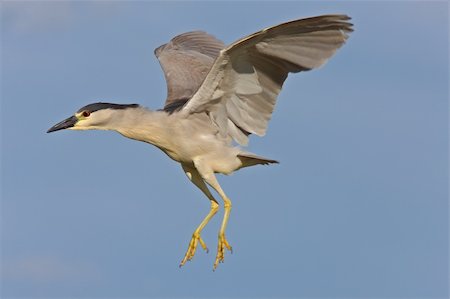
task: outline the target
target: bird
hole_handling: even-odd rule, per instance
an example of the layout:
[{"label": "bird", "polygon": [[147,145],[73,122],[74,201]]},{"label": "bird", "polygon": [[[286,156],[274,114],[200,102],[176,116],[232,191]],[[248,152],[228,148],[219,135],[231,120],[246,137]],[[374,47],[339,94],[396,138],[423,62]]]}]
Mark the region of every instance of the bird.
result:
[{"label": "bird", "polygon": [[219,202],[210,191],[214,190],[223,201],[224,214],[218,235],[217,252],[213,266],[214,271],[224,260],[226,251],[233,252],[225,234],[232,206],[231,200],[222,189],[215,174],[230,174],[242,168],[258,165],[274,164],[278,161],[260,156],[245,150],[251,134],[264,137],[279,94],[288,74],[308,71],[324,65],[346,41],[353,30],[353,24],[349,22],[351,18],[343,14],[330,14],[293,20],[270,27],[244,37],[227,46],[212,35],[203,31],[191,31],[179,35],[154,50],[164,74],[167,85],[167,96],[163,109],[151,110],[139,104],[116,104],[104,102],[97,102],[82,107],[71,116],[51,127],[47,133],[64,129],[75,130],[112,130],[128,138],[150,144],[159,148],[169,157],[180,164],[187,177],[210,201],[210,210],[194,231],[185,254],[180,263],[180,267],[192,260],[199,245],[208,253],[208,249],[201,235],[203,229],[219,210]]}]

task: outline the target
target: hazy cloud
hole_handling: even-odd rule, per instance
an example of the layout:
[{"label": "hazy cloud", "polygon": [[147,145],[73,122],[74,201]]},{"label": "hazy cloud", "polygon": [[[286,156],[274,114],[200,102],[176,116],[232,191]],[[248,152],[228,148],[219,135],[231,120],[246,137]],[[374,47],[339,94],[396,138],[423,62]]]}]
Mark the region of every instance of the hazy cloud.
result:
[{"label": "hazy cloud", "polygon": [[4,20],[5,29],[15,32],[26,32],[40,30],[45,30],[58,27],[63,26],[70,20],[71,10],[71,2],[34,2],[28,1],[20,2],[7,1],[2,3],[2,17]]},{"label": "hazy cloud", "polygon": [[31,256],[29,257],[20,258],[10,261],[4,261],[3,268],[3,272],[4,278],[14,280],[23,280],[28,282],[43,283],[52,283],[70,280],[91,280],[100,278],[98,269],[94,266],[85,262],[75,261],[71,260],[71,261],[52,256]]},{"label": "hazy cloud", "polygon": [[112,1],[92,1],[86,2],[64,1],[5,1],[1,3],[1,16],[3,21],[3,25],[6,30],[16,33],[26,33],[47,30],[58,30],[71,24],[79,13],[76,12],[82,7],[88,8],[84,10],[87,17],[91,14],[101,16],[115,15],[119,10],[120,2]]}]

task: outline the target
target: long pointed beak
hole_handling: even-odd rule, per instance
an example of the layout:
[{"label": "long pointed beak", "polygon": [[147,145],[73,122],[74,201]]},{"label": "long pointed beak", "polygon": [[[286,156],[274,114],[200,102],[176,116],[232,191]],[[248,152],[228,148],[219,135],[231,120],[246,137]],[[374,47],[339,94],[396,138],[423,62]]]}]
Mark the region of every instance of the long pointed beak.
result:
[{"label": "long pointed beak", "polygon": [[48,133],[49,133],[60,130],[65,129],[72,127],[78,122],[78,118],[76,116],[72,116],[62,121],[50,128],[47,132]]}]

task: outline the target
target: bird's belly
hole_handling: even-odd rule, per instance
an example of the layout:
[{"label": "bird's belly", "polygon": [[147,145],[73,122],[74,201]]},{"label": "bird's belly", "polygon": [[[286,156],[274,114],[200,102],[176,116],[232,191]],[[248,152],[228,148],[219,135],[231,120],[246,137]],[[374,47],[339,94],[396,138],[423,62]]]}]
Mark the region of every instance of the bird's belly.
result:
[{"label": "bird's belly", "polygon": [[178,162],[183,163],[187,163],[192,162],[194,158],[200,156],[214,152],[220,151],[220,143],[213,139],[208,136],[192,136],[189,138],[174,138],[177,142],[172,143],[160,148],[169,156],[169,157]]},{"label": "bird's belly", "polygon": [[213,135],[195,135],[188,139],[180,139],[185,142],[178,142],[164,148],[160,148],[172,159],[183,164],[192,164],[197,159],[202,158],[207,160],[214,172],[228,174],[240,167],[240,160],[236,157],[239,150],[217,139],[217,137]]}]

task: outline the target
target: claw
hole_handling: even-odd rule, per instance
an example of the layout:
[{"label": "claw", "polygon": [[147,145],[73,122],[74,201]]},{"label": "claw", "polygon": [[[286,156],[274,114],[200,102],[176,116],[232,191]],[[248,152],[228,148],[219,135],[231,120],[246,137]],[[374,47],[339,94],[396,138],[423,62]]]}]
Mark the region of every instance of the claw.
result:
[{"label": "claw", "polygon": [[199,234],[198,238],[198,242],[199,241],[202,248],[204,248],[202,249],[206,251],[206,253],[209,253],[209,251],[205,243],[201,238]]},{"label": "claw", "polygon": [[197,247],[198,243],[200,243],[201,247],[208,253],[209,251],[205,243],[200,236],[200,234],[196,232],[194,232],[194,233],[189,244],[188,249],[184,257],[179,266],[180,268],[188,261],[192,260],[195,254]]},{"label": "claw", "polygon": [[226,249],[232,253],[232,248],[229,244],[225,237],[225,235],[221,234],[223,235],[219,235],[218,248],[215,262],[213,266],[213,271],[215,271],[219,263],[223,263],[224,261],[225,249]]}]

